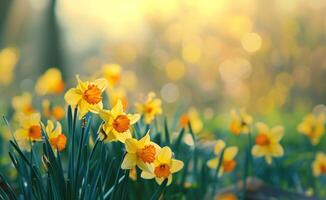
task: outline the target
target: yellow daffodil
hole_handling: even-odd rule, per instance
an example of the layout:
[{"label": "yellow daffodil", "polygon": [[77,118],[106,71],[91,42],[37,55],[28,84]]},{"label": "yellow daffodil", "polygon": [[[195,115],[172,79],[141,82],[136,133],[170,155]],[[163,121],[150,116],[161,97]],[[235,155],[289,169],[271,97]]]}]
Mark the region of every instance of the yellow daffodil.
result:
[{"label": "yellow daffodil", "polygon": [[156,182],[160,185],[166,179],[168,179],[167,185],[170,185],[172,181],[172,175],[177,172],[181,170],[183,168],[184,164],[182,161],[178,160],[172,158],[172,152],[170,148],[166,146],[159,151],[159,152],[155,160],[151,166],[148,170],[143,170],[141,174],[141,177],[145,179],[150,179],[155,178]]},{"label": "yellow daffodil", "polygon": [[242,109],[238,112],[235,110],[231,110],[231,120],[230,129],[231,131],[234,135],[247,134],[251,131],[250,128],[250,127],[252,123],[252,117],[246,113],[244,109]]},{"label": "yellow daffodil", "polygon": [[41,76],[39,78],[36,83],[35,90],[38,95],[57,94],[59,94],[63,92],[64,90],[64,81],[62,80],[62,76],[60,70],[56,68],[50,68]]},{"label": "yellow daffodil", "polygon": [[310,114],[304,118],[304,119],[298,126],[298,131],[303,134],[307,136],[310,140],[313,145],[317,145],[324,134],[325,130],[324,128],[325,120],[325,116],[322,114],[321,114],[317,116]]},{"label": "yellow daffodil", "polygon": [[80,119],[85,116],[88,112],[98,113],[103,107],[102,98],[102,92],[106,89],[107,85],[107,81],[104,79],[98,79],[92,82],[87,82],[89,81],[83,82],[81,81],[77,75],[77,78],[78,84],[76,88],[72,88],[67,91],[64,98],[67,103],[73,107],[78,106],[79,118]]},{"label": "yellow daffodil", "polygon": [[14,74],[14,70],[18,61],[18,54],[16,49],[10,48],[7,48],[0,50],[0,85],[7,85],[11,83],[13,79]]},{"label": "yellow daffodil", "polygon": [[233,193],[231,193],[227,192],[229,193],[224,193],[220,195],[219,194],[216,198],[216,200],[238,200],[238,197]]},{"label": "yellow daffodil", "polygon": [[140,114],[126,114],[123,109],[123,106],[120,100],[119,100],[116,105],[111,109],[113,110],[101,110],[100,113],[100,117],[104,120],[104,124],[100,127],[99,134],[101,140],[104,141],[119,141],[125,144],[125,140],[132,137],[131,132],[131,126],[137,122],[140,118]]},{"label": "yellow daffodil", "polygon": [[313,175],[317,177],[321,175],[326,175],[326,154],[322,152],[318,152],[315,159],[312,164]]},{"label": "yellow daffodil", "polygon": [[26,115],[28,115],[35,112],[35,109],[33,108],[32,101],[32,95],[30,93],[26,92],[21,95],[22,96],[17,96],[13,97],[12,101],[12,105],[16,113],[22,113]]},{"label": "yellow daffodil", "polygon": [[137,171],[136,167],[132,167],[134,168],[130,169],[129,176],[130,179],[134,181],[138,180],[137,179]]},{"label": "yellow daffodil", "polygon": [[103,77],[107,80],[110,86],[114,86],[118,84],[121,79],[121,66],[117,64],[105,64],[104,66],[103,64],[102,71]]},{"label": "yellow daffodil", "polygon": [[62,120],[64,118],[65,114],[64,108],[60,106],[54,106],[51,110],[51,104],[49,100],[48,99],[44,99],[42,102],[43,112],[44,117],[45,117],[49,119],[52,115],[54,119],[58,121]]},{"label": "yellow daffodil", "polygon": [[156,94],[152,92],[148,94],[147,100],[143,103],[137,103],[136,105],[137,111],[143,115],[146,123],[149,124],[154,120],[155,116],[161,114],[162,112],[161,104],[161,100],[157,98],[155,98]]},{"label": "yellow daffodil", "polygon": [[218,140],[215,145],[214,149],[214,153],[216,156],[215,158],[210,160],[207,162],[207,166],[212,169],[217,169],[219,162],[222,150],[225,148],[225,149],[224,151],[222,164],[221,165],[218,174],[219,177],[223,175],[224,172],[228,173],[232,172],[235,168],[237,164],[237,163],[234,159],[238,152],[238,147],[234,146],[228,147],[226,149],[225,146],[226,146],[223,140]]},{"label": "yellow daffodil", "polygon": [[20,124],[20,128],[16,130],[14,134],[16,139],[18,143],[22,149],[29,150],[30,146],[30,142],[41,141],[42,139],[42,135],[40,123],[40,118],[41,118],[39,113],[32,113],[34,114],[27,115],[21,114],[20,117],[19,122]]},{"label": "yellow daffodil", "polygon": [[144,136],[144,137],[139,140],[137,140],[133,138],[129,138],[125,140],[125,145],[127,153],[125,157],[121,166],[122,169],[131,169],[136,166],[143,170],[146,170],[148,164],[152,164],[154,161],[160,149],[160,147],[156,144],[155,143],[150,141],[150,137],[148,133]]},{"label": "yellow daffodil", "polygon": [[61,122],[57,122],[56,126],[54,129],[54,125],[52,121],[48,120],[47,123],[46,129],[45,129],[49,139],[49,141],[53,149],[60,151],[62,151],[64,150],[66,146],[67,140],[66,136],[62,133],[62,127],[60,123]]},{"label": "yellow daffodil", "polygon": [[256,157],[260,157],[264,156],[267,163],[270,164],[272,163],[272,157],[279,157],[283,156],[284,152],[283,148],[280,144],[280,140],[282,139],[284,132],[284,130],[282,126],[276,126],[270,129],[266,124],[260,122],[256,124],[256,128],[258,129],[258,135],[257,135],[255,140],[255,144],[252,149],[252,154]]},{"label": "yellow daffodil", "polygon": [[188,112],[182,115],[180,119],[180,126],[184,128],[187,127],[189,122],[191,123],[192,128],[195,134],[196,133],[200,133],[203,127],[203,123],[199,116],[199,115],[196,109],[195,108],[191,108]]}]

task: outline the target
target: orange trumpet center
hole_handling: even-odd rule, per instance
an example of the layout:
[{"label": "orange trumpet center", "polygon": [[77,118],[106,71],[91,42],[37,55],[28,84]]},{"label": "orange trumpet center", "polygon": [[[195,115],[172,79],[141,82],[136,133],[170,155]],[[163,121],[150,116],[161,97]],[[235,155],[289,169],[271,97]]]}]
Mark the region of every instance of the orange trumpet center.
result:
[{"label": "orange trumpet center", "polygon": [[66,145],[67,139],[65,135],[63,134],[61,134],[55,138],[50,138],[50,142],[53,148],[59,150],[57,151],[61,151],[64,150]]},{"label": "orange trumpet center", "polygon": [[113,122],[113,127],[117,132],[122,133],[128,130],[130,126],[130,122],[129,118],[125,115],[119,115]]},{"label": "orange trumpet center", "polygon": [[326,165],[321,164],[323,165],[320,166],[320,170],[322,174],[326,174]]},{"label": "orange trumpet center", "polygon": [[28,131],[28,133],[29,137],[33,140],[34,139],[41,139],[42,135],[41,134],[41,127],[38,125],[34,125],[30,127]]},{"label": "orange trumpet center", "polygon": [[228,160],[230,161],[225,160],[224,162],[223,160],[223,169],[225,172],[229,172],[233,171],[233,170],[236,166],[236,161],[234,160]]},{"label": "orange trumpet center", "polygon": [[152,145],[147,145],[139,151],[137,152],[137,156],[142,159],[145,163],[152,163],[155,159],[156,150],[154,146]]},{"label": "orange trumpet center", "polygon": [[154,174],[157,176],[155,177],[161,178],[165,178],[169,176],[170,174],[170,167],[166,164],[162,164],[156,167],[155,166]]},{"label": "orange trumpet center", "polygon": [[255,141],[257,145],[264,146],[266,146],[270,144],[270,140],[267,136],[267,135],[263,133],[261,134],[260,134],[257,136]]},{"label": "orange trumpet center", "polygon": [[88,89],[86,90],[85,91],[83,95],[83,99],[85,99],[88,103],[93,105],[97,104],[102,101],[101,91],[96,85],[92,84],[90,84],[89,86],[88,84]]}]

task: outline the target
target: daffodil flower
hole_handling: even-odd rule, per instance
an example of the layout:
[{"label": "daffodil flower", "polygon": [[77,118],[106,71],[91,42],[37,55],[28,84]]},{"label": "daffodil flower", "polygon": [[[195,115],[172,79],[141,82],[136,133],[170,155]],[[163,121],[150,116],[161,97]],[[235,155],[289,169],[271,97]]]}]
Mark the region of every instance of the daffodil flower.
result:
[{"label": "daffodil flower", "polygon": [[12,105],[16,113],[17,114],[22,113],[26,115],[27,115],[31,114],[35,112],[35,109],[33,108],[32,101],[32,95],[30,93],[26,92],[24,92],[21,96],[17,96],[13,97],[12,101]]},{"label": "daffodil flower", "polygon": [[256,128],[258,129],[258,135],[257,135],[255,140],[255,144],[252,149],[252,154],[256,157],[260,157],[264,156],[267,163],[270,164],[272,163],[272,157],[279,157],[283,156],[284,152],[283,148],[280,144],[280,140],[281,140],[283,136],[284,130],[282,126],[277,126],[270,129],[266,124],[260,122],[256,124]]},{"label": "daffodil flower", "polygon": [[218,172],[218,176],[220,177],[222,176],[224,172],[228,173],[232,172],[235,168],[237,164],[237,163],[234,159],[238,152],[238,147],[234,146],[229,147],[225,148],[226,144],[222,140],[218,140],[215,145],[214,149],[214,153],[216,157],[208,161],[207,162],[207,166],[212,169],[217,169],[218,167],[221,154],[222,151],[225,147],[223,158],[220,168]]},{"label": "daffodil flower", "polygon": [[50,68],[41,76],[39,78],[36,83],[35,90],[38,95],[57,94],[59,94],[63,92],[64,90],[64,81],[62,80],[62,76],[60,70],[56,68]]},{"label": "daffodil flower", "polygon": [[166,146],[161,149],[152,165],[151,166],[148,170],[143,170],[141,174],[141,177],[145,179],[150,179],[155,178],[156,182],[160,185],[166,179],[168,179],[167,185],[171,184],[173,178],[173,174],[179,171],[183,168],[184,164],[182,161],[178,160],[172,158],[172,152],[170,148]]},{"label": "daffodil flower", "polygon": [[15,138],[17,141],[20,147],[26,150],[30,150],[30,142],[41,141],[42,139],[42,135],[40,123],[40,118],[41,118],[39,113],[32,113],[34,114],[26,115],[22,114],[19,118],[20,127],[19,129],[15,131]]},{"label": "daffodil flower", "polygon": [[100,113],[100,117],[104,120],[104,124],[100,126],[99,135],[101,140],[104,141],[119,141],[125,144],[125,140],[132,137],[131,132],[131,126],[137,122],[140,118],[140,114],[126,114],[123,109],[123,106],[120,100],[119,100],[116,105],[111,109],[113,110],[101,110]]},{"label": "daffodil flower", "polygon": [[162,113],[161,102],[161,100],[157,98],[155,98],[156,94],[152,92],[148,94],[147,100],[143,103],[137,103],[136,106],[137,111],[143,115],[146,123],[149,124],[154,120],[155,116],[156,116]]},{"label": "daffodil flower", "polygon": [[62,127],[59,121],[58,123],[57,121],[56,126],[54,129],[54,125],[52,121],[48,120],[47,123],[46,129],[45,129],[49,139],[49,141],[53,149],[60,151],[64,150],[66,146],[67,139],[65,135],[63,134],[62,133]]},{"label": "daffodil flower", "polygon": [[321,175],[326,175],[326,154],[322,152],[318,152],[315,159],[312,164],[313,175],[317,177]]},{"label": "daffodil flower", "polygon": [[117,85],[121,79],[121,66],[117,64],[105,64],[104,66],[103,64],[102,71],[103,77],[106,79],[111,87]]},{"label": "daffodil flower", "polygon": [[313,145],[317,145],[324,134],[325,128],[324,129],[325,120],[325,116],[322,114],[321,114],[317,116],[310,114],[311,115],[307,115],[304,119],[298,126],[298,131],[303,134],[307,136],[310,140]]},{"label": "daffodil flower", "polygon": [[182,115],[180,119],[180,126],[184,128],[187,127],[189,122],[190,122],[194,133],[200,133],[203,127],[203,123],[199,116],[199,115],[196,109],[195,108],[191,108],[188,112]]},{"label": "daffodil flower", "polygon": [[252,123],[252,117],[246,113],[244,109],[242,109],[238,112],[234,110],[231,110],[231,118],[230,129],[231,131],[234,135],[247,134],[250,132],[250,127]]},{"label": "daffodil flower", "polygon": [[85,116],[88,112],[98,113],[103,107],[102,98],[102,92],[106,89],[107,85],[107,81],[104,79],[98,79],[92,82],[87,82],[89,81],[83,82],[81,81],[77,75],[77,78],[78,84],[76,88],[72,88],[67,91],[64,98],[67,103],[73,107],[78,106],[79,118],[80,119]]},{"label": "daffodil flower", "polygon": [[160,149],[160,147],[156,144],[155,143],[150,141],[150,137],[148,132],[144,137],[139,140],[137,140],[133,138],[126,139],[125,144],[126,149],[127,153],[125,157],[121,166],[122,169],[131,169],[137,165],[140,169],[145,170],[148,168],[147,164],[152,164],[154,161]]}]

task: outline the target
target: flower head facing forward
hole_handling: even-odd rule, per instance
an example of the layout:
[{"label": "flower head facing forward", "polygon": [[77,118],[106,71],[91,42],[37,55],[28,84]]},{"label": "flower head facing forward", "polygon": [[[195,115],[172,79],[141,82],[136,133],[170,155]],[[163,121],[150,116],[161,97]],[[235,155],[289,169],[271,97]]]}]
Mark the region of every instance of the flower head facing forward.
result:
[{"label": "flower head facing forward", "polygon": [[279,126],[274,127],[270,129],[266,124],[260,122],[260,123],[255,124],[258,130],[258,135],[257,135],[255,140],[255,144],[252,149],[252,154],[256,157],[260,157],[264,156],[267,163],[270,164],[272,163],[272,157],[279,157],[283,156],[284,152],[283,148],[280,144],[280,140],[282,139],[284,131],[283,127]]},{"label": "flower head facing forward", "polygon": [[66,136],[62,133],[62,127],[60,123],[58,121],[55,128],[54,129],[54,125],[52,121],[48,120],[47,123],[46,129],[45,129],[49,139],[49,141],[53,149],[60,151],[62,151],[65,149],[67,140]]},{"label": "flower head facing forward", "polygon": [[238,112],[234,110],[231,110],[231,118],[230,129],[231,131],[234,135],[247,134],[250,132],[250,127],[252,123],[252,117],[246,113],[244,109],[243,109]]},{"label": "flower head facing forward", "polygon": [[298,131],[303,134],[307,136],[310,140],[313,145],[317,145],[324,134],[325,115],[321,114],[317,116],[310,114],[311,115],[307,115],[304,119],[298,126]]},{"label": "flower head facing forward", "polygon": [[107,85],[107,81],[104,79],[98,79],[93,82],[87,82],[89,81],[83,82],[81,81],[77,75],[78,86],[77,84],[76,88],[72,88],[67,91],[65,95],[65,101],[70,105],[74,107],[78,106],[77,107],[79,111],[79,117],[80,119],[85,116],[88,112],[98,113],[103,107],[102,100],[102,94],[105,89],[106,89]]},{"label": "flower head facing forward", "polygon": [[40,124],[40,114],[38,113],[32,113],[34,114],[27,115],[21,114],[19,117],[20,128],[16,130],[14,135],[17,141],[21,148],[28,150],[30,149],[30,142],[41,141],[42,139],[42,130]]},{"label": "flower head facing forward", "polygon": [[189,122],[191,123],[192,128],[195,134],[196,133],[200,133],[200,132],[203,128],[203,124],[202,120],[201,120],[198,112],[195,108],[191,108],[188,112],[182,115],[180,119],[180,126],[184,128],[186,128],[187,127]]},{"label": "flower head facing forward", "polygon": [[125,144],[126,149],[127,153],[121,166],[122,169],[131,169],[136,166],[143,170],[145,170],[149,167],[147,165],[153,163],[160,149],[160,147],[156,144],[155,143],[150,141],[150,137],[148,133],[144,136],[144,137],[139,140],[133,139],[135,138],[130,138],[126,139]]},{"label": "flower head facing forward", "polygon": [[100,127],[99,134],[101,140],[104,141],[119,141],[125,144],[125,140],[132,137],[131,134],[131,126],[137,122],[140,118],[140,114],[126,114],[123,109],[123,106],[120,100],[119,100],[116,105],[111,109],[113,110],[101,110],[100,113],[100,117],[104,120],[104,124]]},{"label": "flower head facing forward", "polygon": [[318,152],[315,159],[312,164],[313,175],[317,177],[321,175],[326,175],[326,154],[321,152]]},{"label": "flower head facing forward", "polygon": [[235,168],[237,164],[237,163],[234,159],[238,152],[238,148],[235,146],[233,146],[225,148],[226,145],[225,145],[224,141],[220,140],[218,140],[215,145],[214,150],[214,154],[217,156],[207,162],[207,166],[212,169],[217,169],[219,162],[222,150],[225,149],[224,151],[223,158],[218,174],[218,176],[222,176],[224,172],[228,173],[232,172]]},{"label": "flower head facing forward", "polygon": [[162,184],[162,182],[166,179],[168,179],[167,185],[171,185],[172,179],[173,174],[179,171],[183,168],[184,165],[182,161],[178,160],[172,158],[172,152],[170,148],[166,146],[161,149],[160,150],[158,154],[153,163],[148,170],[143,170],[141,174],[141,177],[145,179],[150,179],[155,178],[155,179],[158,184]]},{"label": "flower head facing forward", "polygon": [[143,103],[137,103],[136,105],[137,111],[143,114],[145,122],[148,124],[149,124],[154,120],[155,116],[161,114],[162,112],[161,104],[161,100],[157,98],[155,98],[155,93],[152,93],[152,92],[148,94],[147,100]]}]

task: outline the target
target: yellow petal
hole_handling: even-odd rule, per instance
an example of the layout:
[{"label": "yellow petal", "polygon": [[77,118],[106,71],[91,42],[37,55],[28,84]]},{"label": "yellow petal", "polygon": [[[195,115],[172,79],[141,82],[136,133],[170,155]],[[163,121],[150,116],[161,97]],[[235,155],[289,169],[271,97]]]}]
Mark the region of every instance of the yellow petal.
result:
[{"label": "yellow petal", "polygon": [[108,84],[107,80],[103,78],[99,79],[98,79],[94,81],[94,83],[102,92],[107,88]]},{"label": "yellow petal", "polygon": [[110,110],[107,110],[103,109],[99,111],[99,115],[101,118],[102,119],[106,122],[108,122],[112,120],[113,120],[112,117]]},{"label": "yellow petal", "polygon": [[251,152],[253,156],[258,157],[264,156],[266,153],[265,148],[258,145],[254,145]]},{"label": "yellow petal", "polygon": [[265,134],[269,132],[269,128],[265,123],[259,122],[257,123],[256,124],[256,128],[258,129],[259,133],[264,133]]},{"label": "yellow petal", "polygon": [[152,173],[148,171],[142,171],[141,176],[143,179],[151,179],[155,177],[154,173]]},{"label": "yellow petal", "polygon": [[80,92],[81,91],[75,88],[71,88],[73,89],[69,89],[65,94],[64,98],[67,103],[72,106],[76,106],[80,101],[82,98],[82,93]]},{"label": "yellow petal", "polygon": [[99,113],[100,111],[101,109],[102,111],[103,105],[102,101],[98,103],[99,104],[91,105],[89,106],[89,110],[94,113]]},{"label": "yellow petal", "polygon": [[125,140],[129,138],[133,138],[132,137],[130,130],[127,131],[123,133],[120,133],[114,130],[112,130],[113,134],[115,135],[116,139],[123,143],[125,143]]},{"label": "yellow petal", "polygon": [[216,158],[212,159],[208,161],[207,162],[207,166],[212,169],[216,169],[218,167],[219,159],[220,158]]},{"label": "yellow petal", "polygon": [[90,108],[90,103],[89,105],[86,101],[82,100],[82,102],[81,100],[78,107],[79,111],[78,109],[79,115],[79,119],[81,119],[88,113]]},{"label": "yellow petal", "polygon": [[139,146],[142,147],[143,147],[148,144],[150,143],[150,137],[149,133],[145,133],[147,134],[137,142],[139,142]]},{"label": "yellow petal", "polygon": [[225,145],[226,146],[224,141],[222,140],[218,140],[215,145],[214,148],[214,154],[217,155],[221,152],[224,147],[225,149]]},{"label": "yellow petal", "polygon": [[167,187],[168,186],[172,183],[173,177],[171,173],[168,177]]},{"label": "yellow petal", "polygon": [[273,145],[270,147],[272,152],[271,153],[272,156],[279,157],[284,155],[284,151],[281,145],[280,144],[276,144],[274,145]]},{"label": "yellow petal", "polygon": [[81,78],[80,80],[79,75],[76,75],[77,83],[78,83],[77,88],[78,89],[82,91],[85,91],[88,87],[89,83],[87,81],[85,82],[81,81]]},{"label": "yellow petal", "polygon": [[46,129],[46,132],[48,135],[49,136],[54,128],[54,125],[52,121],[51,120],[47,120],[47,125],[45,131]]},{"label": "yellow petal", "polygon": [[179,171],[183,168],[184,164],[182,161],[178,160],[172,159],[171,170],[170,168],[171,173],[174,173]]},{"label": "yellow petal", "polygon": [[225,149],[223,160],[233,160],[236,155],[238,152],[238,147],[234,146],[230,147],[229,147]]},{"label": "yellow petal", "polygon": [[118,100],[115,106],[112,108],[111,113],[115,119],[118,115],[119,115],[123,113],[123,103],[122,105],[121,100]]},{"label": "yellow petal", "polygon": [[125,140],[125,147],[127,152],[130,153],[136,153],[138,148],[138,141],[136,139],[132,138],[129,138]]},{"label": "yellow petal", "polygon": [[164,163],[170,163],[172,156],[172,152],[170,148],[166,146],[162,148],[157,158],[159,162]]},{"label": "yellow petal", "polygon": [[127,153],[121,165],[121,168],[124,169],[133,169],[131,168],[135,167],[137,159],[137,158],[136,154]]},{"label": "yellow petal", "polygon": [[130,124],[134,124],[139,120],[141,116],[138,114],[128,114],[127,116],[130,121]]},{"label": "yellow petal", "polygon": [[270,165],[272,164],[272,157],[268,155],[266,155],[265,158],[266,162]]},{"label": "yellow petal", "polygon": [[160,185],[162,184],[165,179],[166,178],[161,178],[155,177],[156,182]]},{"label": "yellow petal", "polygon": [[277,127],[273,127],[271,130],[271,140],[275,142],[279,142],[282,138],[284,134],[284,128],[281,126],[275,126]]}]

